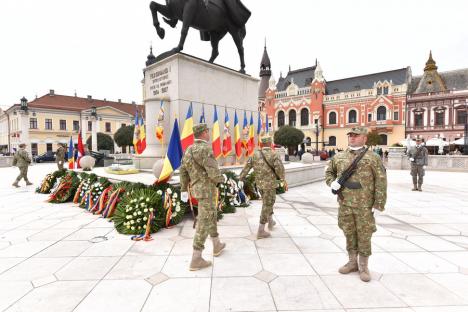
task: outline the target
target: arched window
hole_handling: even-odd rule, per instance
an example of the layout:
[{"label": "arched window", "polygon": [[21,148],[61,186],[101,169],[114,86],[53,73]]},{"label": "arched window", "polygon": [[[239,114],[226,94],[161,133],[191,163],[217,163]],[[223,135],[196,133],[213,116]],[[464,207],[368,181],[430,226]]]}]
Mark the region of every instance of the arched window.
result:
[{"label": "arched window", "polygon": [[467,113],[466,111],[461,109],[457,109],[457,113],[456,122],[458,125],[463,124],[466,122],[467,118]]},{"label": "arched window", "polygon": [[417,127],[423,127],[424,125],[423,121],[424,115],[424,110],[421,109],[421,110],[418,109],[414,111],[414,126]]},{"label": "arched window", "polygon": [[388,138],[386,134],[381,134],[379,135],[380,139],[380,145],[387,145],[387,140]]},{"label": "arched window", "polygon": [[356,110],[350,110],[348,113],[348,123],[357,123],[357,114]]},{"label": "arched window", "polygon": [[328,142],[329,140],[328,145],[331,146],[336,146],[336,137],[334,136],[330,136]]},{"label": "arched window", "polygon": [[284,126],[285,124],[285,113],[283,111],[279,111],[278,114],[278,127]]},{"label": "arched window", "polygon": [[301,111],[301,126],[305,126],[309,125],[309,112],[307,108],[303,108]]},{"label": "arched window", "polygon": [[296,126],[296,111],[294,110],[290,110],[289,113],[289,125],[292,126]]},{"label": "arched window", "polygon": [[443,126],[445,123],[445,113],[442,109],[441,111],[435,111],[435,125],[438,126]]},{"label": "arched window", "polygon": [[335,112],[330,112],[328,122],[328,124],[333,125],[337,123],[337,116]]},{"label": "arched window", "polygon": [[385,120],[387,119],[386,116],[386,108],[384,106],[380,106],[379,108],[378,106],[377,113],[377,121]]}]

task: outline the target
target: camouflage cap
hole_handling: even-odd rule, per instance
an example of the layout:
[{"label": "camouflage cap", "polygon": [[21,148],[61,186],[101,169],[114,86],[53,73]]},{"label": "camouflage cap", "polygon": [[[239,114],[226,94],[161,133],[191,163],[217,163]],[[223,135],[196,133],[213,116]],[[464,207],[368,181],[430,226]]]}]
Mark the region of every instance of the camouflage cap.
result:
[{"label": "camouflage cap", "polygon": [[351,134],[366,135],[367,135],[368,131],[367,132],[367,128],[363,127],[359,127],[359,126],[357,127],[353,127],[349,132],[348,130],[347,135]]},{"label": "camouflage cap", "polygon": [[268,144],[270,143],[271,145],[272,141],[272,137],[268,135],[265,135],[260,138],[260,142],[263,144]]},{"label": "camouflage cap", "polygon": [[18,145],[20,147],[18,148],[22,148],[26,147],[26,144],[25,143],[22,143]]},{"label": "camouflage cap", "polygon": [[200,124],[193,126],[193,132],[195,136],[198,136],[204,132],[209,130],[208,125],[204,123],[200,123]]}]

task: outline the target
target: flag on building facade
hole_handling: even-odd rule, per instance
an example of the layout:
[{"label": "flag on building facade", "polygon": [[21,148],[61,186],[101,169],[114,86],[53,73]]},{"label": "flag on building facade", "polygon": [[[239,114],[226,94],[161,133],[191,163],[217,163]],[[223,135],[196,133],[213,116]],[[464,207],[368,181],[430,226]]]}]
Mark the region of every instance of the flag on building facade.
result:
[{"label": "flag on building facade", "polygon": [[71,135],[69,143],[67,156],[68,158],[68,168],[70,169],[74,169],[74,146],[72,137]]},{"label": "flag on building facade", "polygon": [[163,124],[165,113],[163,103],[163,101],[161,101],[160,106],[160,108],[157,119],[156,133],[156,137],[161,143],[163,142],[164,134],[164,129]]},{"label": "flag on building facade", "polygon": [[183,155],[183,151],[181,143],[181,140],[179,132],[179,128],[178,123],[176,117],[174,124],[167,151],[162,170],[158,180],[158,184],[164,182],[168,180],[173,172],[180,167]]},{"label": "flag on building facade", "polygon": [[206,123],[205,114],[204,105],[202,105],[202,112],[200,118],[199,123]]},{"label": "flag on building facade", "polygon": [[215,107],[214,105],[214,116],[213,120],[212,137],[212,144],[213,154],[216,160],[220,157],[222,152],[221,147],[220,129],[219,124],[216,105]]},{"label": "flag on building facade", "polygon": [[240,128],[238,119],[236,110],[235,112],[234,125],[234,139],[236,158],[239,159],[240,159],[242,155],[242,143],[240,133]]},{"label": "flag on building facade", "polygon": [[188,147],[194,143],[193,124],[193,111],[192,104],[191,102],[187,113],[186,118],[183,129],[182,134],[181,141],[182,149],[185,153],[185,151]]},{"label": "flag on building facade", "polygon": [[144,120],[143,116],[141,114],[140,120],[140,124],[139,139],[140,143],[139,147],[140,149],[139,154],[143,153],[146,148],[146,134]]},{"label": "flag on building facade", "polygon": [[248,156],[252,156],[254,152],[255,146],[254,136],[255,136],[254,124],[253,117],[253,113],[251,112],[249,128],[248,145]]},{"label": "flag on building facade", "polygon": [[232,150],[232,144],[231,142],[230,127],[229,115],[226,108],[225,110],[225,114],[224,129],[223,146],[222,151],[223,149],[223,156],[226,157],[229,155]]},{"label": "flag on building facade", "polygon": [[137,110],[135,114],[134,127],[134,134],[133,143],[134,149],[136,154],[139,154],[139,121],[138,112]]}]

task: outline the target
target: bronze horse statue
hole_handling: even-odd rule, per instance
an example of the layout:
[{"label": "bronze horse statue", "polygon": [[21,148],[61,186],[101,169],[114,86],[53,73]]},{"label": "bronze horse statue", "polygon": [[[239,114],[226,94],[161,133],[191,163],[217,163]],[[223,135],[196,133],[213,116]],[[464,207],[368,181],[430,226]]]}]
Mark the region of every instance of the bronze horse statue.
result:
[{"label": "bronze horse statue", "polygon": [[243,41],[246,34],[246,30],[245,25],[251,14],[249,10],[242,4],[240,0],[166,0],[166,5],[162,5],[153,1],[149,4],[153,20],[153,24],[156,29],[158,35],[162,40],[165,35],[165,31],[160,25],[158,18],[158,12],[164,17],[163,20],[174,29],[179,20],[183,22],[179,43],[177,47],[161,55],[168,55],[182,51],[190,27],[200,30],[202,41],[211,41],[212,49],[212,53],[209,62],[213,63],[216,58],[219,54],[218,47],[219,41],[228,33],[231,35],[235,43],[239,54],[241,66],[240,72],[245,73]]}]

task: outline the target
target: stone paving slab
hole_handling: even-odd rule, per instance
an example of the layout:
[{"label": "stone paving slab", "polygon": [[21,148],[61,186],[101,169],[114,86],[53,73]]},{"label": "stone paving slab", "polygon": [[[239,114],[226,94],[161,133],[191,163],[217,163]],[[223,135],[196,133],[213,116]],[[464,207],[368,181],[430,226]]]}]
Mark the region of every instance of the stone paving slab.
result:
[{"label": "stone paving slab", "polygon": [[275,209],[276,228],[272,232],[272,238],[259,240],[254,237],[262,203],[256,201],[219,221],[219,233],[228,246],[220,257],[213,258],[211,242],[207,241],[204,256],[213,262],[213,267],[191,273],[188,269],[192,248],[193,227],[189,214],[178,226],[157,233],[151,242],[132,242],[128,236],[118,234],[108,221],[92,215],[70,203],[55,205],[44,202],[47,196],[34,193],[34,189],[47,172],[54,170],[54,164],[41,164],[30,167],[30,177],[36,186],[15,189],[9,184],[16,175],[16,168],[1,168],[0,203],[0,311],[235,311],[280,311],[429,312],[436,311],[459,312],[468,310],[468,173],[452,172],[427,172],[423,192],[410,192],[411,180],[407,171],[389,171],[389,189],[387,210],[376,214],[378,229],[373,239],[373,252],[369,264],[373,281],[363,284],[356,273],[341,276],[336,270],[347,260],[343,236],[336,222],[337,204],[329,189],[321,182],[294,188],[279,197]]}]

